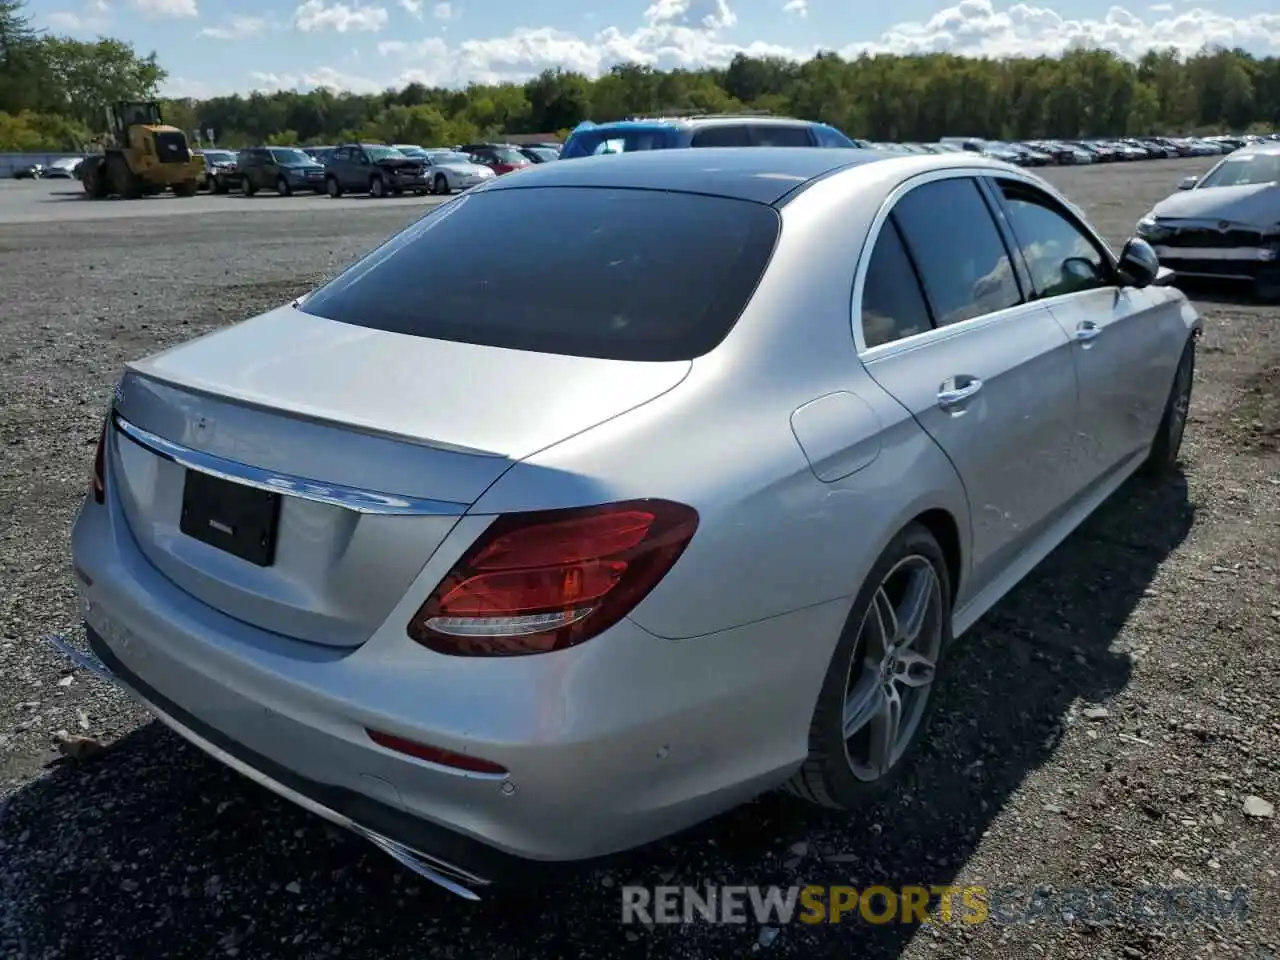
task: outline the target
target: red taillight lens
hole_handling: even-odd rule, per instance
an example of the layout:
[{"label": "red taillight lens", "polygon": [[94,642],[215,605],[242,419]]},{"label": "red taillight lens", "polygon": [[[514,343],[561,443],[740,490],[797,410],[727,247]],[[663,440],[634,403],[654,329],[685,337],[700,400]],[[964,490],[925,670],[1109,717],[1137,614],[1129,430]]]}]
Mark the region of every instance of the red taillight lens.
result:
[{"label": "red taillight lens", "polygon": [[97,443],[94,460],[91,489],[93,497],[96,503],[101,504],[105,503],[105,450],[107,427],[110,417],[104,420],[101,432]]},{"label": "red taillight lens", "polygon": [[666,500],[644,500],[582,508],[500,516],[454,567],[410,621],[407,632],[415,640],[440,653],[468,656],[515,656],[553,651],[579,644],[604,631],[630,612],[661,580],[682,554],[698,527],[698,515],[692,508]]}]

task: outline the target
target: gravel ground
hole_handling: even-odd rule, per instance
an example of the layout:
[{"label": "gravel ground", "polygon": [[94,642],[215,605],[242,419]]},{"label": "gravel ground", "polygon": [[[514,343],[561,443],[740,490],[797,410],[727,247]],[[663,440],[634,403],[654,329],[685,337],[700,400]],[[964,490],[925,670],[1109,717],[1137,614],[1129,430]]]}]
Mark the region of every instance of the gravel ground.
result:
[{"label": "gravel ground", "polygon": [[[530,891],[472,906],[424,885],[384,856],[276,799],[187,747],[106,685],[76,672],[38,641],[44,633],[77,630],[67,555],[67,529],[84,490],[100,414],[123,361],[245,317],[297,294],[416,215],[414,204],[332,211],[313,204],[264,215],[211,214],[49,223],[37,229],[0,225],[0,364],[0,895],[0,958],[233,957],[720,957],[757,953],[785,956],[1084,958],[1280,957],[1280,827],[1269,804],[1280,802],[1280,310],[1249,305],[1223,291],[1194,291],[1206,322],[1181,478],[1162,487],[1126,487],[975,629],[958,650],[927,754],[894,802],[850,821],[772,795],[566,889]],[[800,926],[720,925],[622,926],[619,888],[623,884],[967,884],[1041,891],[1035,923]],[[1206,162],[1172,161],[1048,173],[1118,242],[1149,205]],[[1112,888],[1120,905],[1151,884],[1248,891],[1248,916],[1206,920],[1183,907],[1184,922],[1105,917],[1064,901],[1071,887]],[[57,742],[64,734],[109,745],[89,756]]]}]

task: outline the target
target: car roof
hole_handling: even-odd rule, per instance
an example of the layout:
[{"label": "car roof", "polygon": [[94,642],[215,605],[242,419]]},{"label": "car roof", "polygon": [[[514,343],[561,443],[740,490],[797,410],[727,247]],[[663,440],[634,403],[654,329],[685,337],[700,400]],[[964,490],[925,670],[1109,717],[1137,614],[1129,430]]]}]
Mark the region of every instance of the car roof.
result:
[{"label": "car roof", "polygon": [[[741,148],[730,147],[644,151],[579,158],[560,163],[535,165],[516,176],[500,178],[482,190],[523,189],[538,187],[569,187],[647,189],[704,194],[773,205],[802,186],[838,170],[865,164],[927,159],[918,154],[897,154],[857,148],[777,147]],[[940,156],[926,155],[929,159],[944,160]],[[971,163],[981,158],[965,157]]]},{"label": "car roof", "polygon": [[618,130],[635,129],[639,130],[661,128],[669,129],[735,125],[746,123],[770,126],[805,127],[828,126],[819,122],[787,117],[742,114],[736,115],[648,117],[614,121],[597,124],[578,132],[589,133],[595,130]]},{"label": "car roof", "polygon": [[1246,146],[1235,151],[1225,156],[1239,159],[1245,156],[1254,155],[1265,155],[1280,154],[1280,142],[1274,141],[1265,141],[1261,142],[1253,142]]}]

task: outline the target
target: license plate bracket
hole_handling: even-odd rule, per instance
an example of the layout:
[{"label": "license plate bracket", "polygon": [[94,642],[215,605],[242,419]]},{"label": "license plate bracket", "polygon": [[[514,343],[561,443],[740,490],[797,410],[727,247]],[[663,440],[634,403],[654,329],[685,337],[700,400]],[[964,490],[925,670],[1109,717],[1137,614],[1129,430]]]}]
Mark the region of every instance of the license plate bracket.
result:
[{"label": "license plate bracket", "polygon": [[180,528],[183,534],[261,567],[269,567],[275,562],[280,506],[280,494],[236,483],[195,470],[187,470],[184,482]]}]

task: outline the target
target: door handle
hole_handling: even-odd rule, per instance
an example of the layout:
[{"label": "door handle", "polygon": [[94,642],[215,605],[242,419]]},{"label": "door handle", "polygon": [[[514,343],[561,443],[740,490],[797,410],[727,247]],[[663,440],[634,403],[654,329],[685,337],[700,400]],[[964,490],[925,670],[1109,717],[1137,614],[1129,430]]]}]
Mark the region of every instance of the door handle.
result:
[{"label": "door handle", "polygon": [[976,395],[982,387],[983,381],[979,378],[968,375],[963,375],[949,378],[941,385],[936,397],[938,405],[945,409],[958,405]]},{"label": "door handle", "polygon": [[1092,340],[1099,336],[1102,332],[1102,328],[1096,323],[1092,321],[1084,321],[1077,325],[1074,335],[1074,340],[1082,342],[1087,342]]}]

